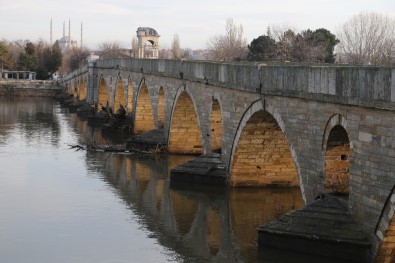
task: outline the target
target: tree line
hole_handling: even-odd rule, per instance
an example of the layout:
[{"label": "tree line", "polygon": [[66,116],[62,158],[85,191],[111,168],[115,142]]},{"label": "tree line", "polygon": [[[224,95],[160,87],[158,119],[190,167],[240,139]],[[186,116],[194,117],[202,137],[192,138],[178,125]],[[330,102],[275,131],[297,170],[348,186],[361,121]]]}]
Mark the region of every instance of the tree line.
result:
[{"label": "tree line", "polygon": [[241,60],[256,61],[279,62],[290,62],[341,63],[369,65],[395,65],[395,19],[385,15],[376,13],[359,13],[353,17],[343,25],[337,29],[336,35],[325,28],[321,28],[313,31],[309,29],[299,31],[287,26],[272,26],[267,28],[266,33],[252,40],[250,44],[247,43],[243,35],[243,27],[234,23],[232,19],[227,19],[225,30],[225,34],[215,36],[210,39],[207,44],[208,48],[211,52],[211,59],[224,61]]},{"label": "tree line", "polygon": [[61,64],[63,56],[58,42],[55,42],[52,46],[41,40],[36,43],[27,40],[25,41],[20,40],[11,42],[4,40],[0,41],[0,63],[2,64],[2,68],[24,71],[35,71],[37,74],[36,78],[44,80],[49,78],[57,71]]},{"label": "tree line", "polygon": [[[232,19],[226,20],[225,33],[211,37],[207,43],[204,59],[220,61],[241,61],[288,62],[341,63],[371,65],[395,65],[395,19],[386,15],[375,13],[358,13],[333,33],[324,28],[313,30],[308,29],[299,31],[289,26],[268,26],[265,33],[254,39],[248,44],[244,35],[243,25],[237,25]],[[86,64],[86,58],[92,52],[87,48],[81,48],[73,47],[62,51],[57,40],[52,46],[41,39],[35,43],[28,40],[8,41],[3,39],[0,43],[0,61],[2,68],[14,70],[33,71],[37,72],[37,79],[49,79],[56,71],[61,75],[72,71]],[[131,49],[123,48],[120,41],[112,41],[100,43],[96,52],[101,58],[126,57],[135,57],[137,53],[137,40],[134,36],[131,45]],[[170,49],[162,48],[159,53],[160,58],[181,59],[193,59],[193,53],[191,49],[181,49],[179,36],[175,33]]]}]

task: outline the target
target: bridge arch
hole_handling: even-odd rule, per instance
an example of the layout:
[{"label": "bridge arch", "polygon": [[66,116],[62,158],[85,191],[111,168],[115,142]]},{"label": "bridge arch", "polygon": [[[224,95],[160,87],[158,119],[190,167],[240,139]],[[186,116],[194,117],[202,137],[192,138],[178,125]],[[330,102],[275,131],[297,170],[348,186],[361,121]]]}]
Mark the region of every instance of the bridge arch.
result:
[{"label": "bridge arch", "polygon": [[350,173],[349,171],[350,167],[351,145],[348,133],[346,129],[347,123],[346,119],[341,114],[336,114],[331,116],[325,128],[323,139],[323,144],[322,146],[325,159],[324,168],[325,173],[323,189],[325,193],[348,194],[349,190]]},{"label": "bridge arch", "polygon": [[151,97],[147,85],[144,78],[140,83],[139,91],[137,97],[136,102],[135,113],[134,126],[133,131],[136,135],[147,131],[155,129],[154,120],[153,109],[151,101]]},{"label": "bridge arch", "polygon": [[77,98],[78,94],[79,83],[79,79],[78,81],[74,81],[72,88],[72,95],[75,97],[73,98]]},{"label": "bridge arch", "polygon": [[75,99],[76,97],[78,101],[79,97],[79,93],[81,84],[79,78],[76,82],[75,88],[73,92],[74,92]]},{"label": "bridge arch", "polygon": [[172,154],[201,154],[204,152],[203,147],[202,138],[200,130],[200,125],[197,113],[196,104],[193,100],[193,98],[187,90],[184,84],[179,88],[175,98],[171,116],[170,126],[168,138],[168,152]]},{"label": "bridge arch", "polygon": [[232,152],[229,165],[229,184],[233,186],[270,186],[293,187],[300,186],[303,194],[303,185],[299,183],[299,179],[296,161],[294,159],[295,153],[290,146],[286,137],[284,130],[284,125],[279,115],[273,111],[272,107],[264,108],[262,101],[258,100],[252,104],[241,119],[232,147]]},{"label": "bridge arch", "polygon": [[379,242],[377,250],[375,254],[375,258],[373,262],[395,262],[395,185],[394,185],[384,204],[384,206],[381,212],[377,225],[376,225],[374,233]]},{"label": "bridge arch", "polygon": [[80,84],[79,86],[78,99],[81,100],[85,100],[87,95],[87,83],[86,79],[82,79]]},{"label": "bridge arch", "polygon": [[212,152],[221,152],[222,146],[222,129],[223,125],[222,116],[222,109],[220,101],[218,97],[214,95],[212,98],[210,119],[210,147]]},{"label": "bridge arch", "polygon": [[121,104],[124,108],[126,105],[126,99],[124,87],[122,77],[119,76],[117,79],[115,92],[114,97],[115,95],[113,109],[115,113],[120,107]]},{"label": "bridge arch", "polygon": [[101,106],[106,106],[108,101],[107,89],[105,80],[102,76],[99,81],[99,85],[98,104],[98,110],[102,109],[101,108]]}]

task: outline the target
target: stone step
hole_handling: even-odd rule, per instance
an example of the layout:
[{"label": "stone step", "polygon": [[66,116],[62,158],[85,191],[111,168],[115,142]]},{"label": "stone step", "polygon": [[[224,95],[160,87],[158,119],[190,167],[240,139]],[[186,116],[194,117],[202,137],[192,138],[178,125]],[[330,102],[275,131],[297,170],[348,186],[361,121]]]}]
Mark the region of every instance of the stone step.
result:
[{"label": "stone step", "polygon": [[227,177],[224,163],[222,161],[219,154],[205,154],[178,166],[171,170],[170,177],[170,183],[182,182],[201,183],[219,185],[225,186],[227,183]]},{"label": "stone step", "polygon": [[366,234],[361,226],[356,221],[348,211],[347,200],[331,196],[325,196],[325,197],[312,203],[301,209],[289,213],[284,216],[258,228],[258,243],[259,247],[271,247],[325,256],[345,260],[352,262],[369,262],[370,244]]}]

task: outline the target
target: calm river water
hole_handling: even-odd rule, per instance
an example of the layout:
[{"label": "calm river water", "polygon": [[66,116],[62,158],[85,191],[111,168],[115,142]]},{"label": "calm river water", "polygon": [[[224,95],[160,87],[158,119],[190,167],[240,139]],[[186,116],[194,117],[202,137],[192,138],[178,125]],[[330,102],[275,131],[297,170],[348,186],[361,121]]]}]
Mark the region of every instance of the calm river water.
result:
[{"label": "calm river water", "polygon": [[298,262],[315,261],[317,258],[271,250],[258,251],[256,227],[293,209],[303,206],[300,190],[258,189],[229,189],[187,185],[175,187],[169,187],[169,169],[191,158],[184,156],[152,156],[119,154],[70,149],[70,145],[83,144],[94,142],[98,144],[120,143],[123,139],[103,133],[100,128],[87,126],[87,122],[49,99],[21,99],[11,100],[0,97],[0,262],[216,262]]}]

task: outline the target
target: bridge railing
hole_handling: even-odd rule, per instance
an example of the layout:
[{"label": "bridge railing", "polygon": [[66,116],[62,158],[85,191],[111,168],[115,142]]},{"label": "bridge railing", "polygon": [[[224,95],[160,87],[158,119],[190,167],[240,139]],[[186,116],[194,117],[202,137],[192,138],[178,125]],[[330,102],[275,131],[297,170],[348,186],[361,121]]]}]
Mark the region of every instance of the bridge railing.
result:
[{"label": "bridge railing", "polygon": [[84,66],[68,74],[61,79],[61,81],[66,82],[72,79],[80,76],[88,72],[88,67],[86,66]]},{"label": "bridge railing", "polygon": [[[356,66],[339,65],[289,64],[277,64],[234,62],[230,63],[205,61],[189,61],[177,60],[116,58],[118,59],[97,60],[96,68],[109,69],[118,69],[173,78],[181,78],[192,81],[196,81],[207,84],[270,95],[277,95],[298,97],[367,106],[374,106],[378,103],[391,103],[390,107],[394,109],[395,95],[395,68],[391,67]],[[68,75],[78,75],[87,70],[83,68]]]}]

